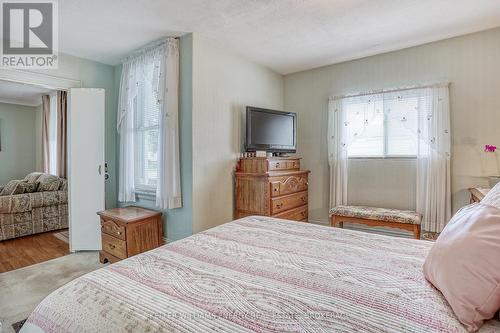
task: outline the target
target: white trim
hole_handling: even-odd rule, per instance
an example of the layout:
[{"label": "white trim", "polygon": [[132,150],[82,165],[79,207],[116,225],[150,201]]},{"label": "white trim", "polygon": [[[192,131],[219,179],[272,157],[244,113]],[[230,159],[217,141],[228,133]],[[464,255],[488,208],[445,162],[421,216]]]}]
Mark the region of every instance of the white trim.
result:
[{"label": "white trim", "polygon": [[163,240],[164,244],[168,244],[172,242],[173,241],[167,238],[168,237],[163,237]]},{"label": "white trim", "polygon": [[0,67],[0,80],[39,86],[49,89],[54,90],[68,90],[72,88],[80,88],[82,85],[81,81],[67,78],[60,77],[34,72],[3,67]]},{"label": "white trim", "polygon": [[0,103],[12,104],[19,105],[34,107],[41,105],[41,98],[40,101],[30,101],[13,98],[0,98]]}]

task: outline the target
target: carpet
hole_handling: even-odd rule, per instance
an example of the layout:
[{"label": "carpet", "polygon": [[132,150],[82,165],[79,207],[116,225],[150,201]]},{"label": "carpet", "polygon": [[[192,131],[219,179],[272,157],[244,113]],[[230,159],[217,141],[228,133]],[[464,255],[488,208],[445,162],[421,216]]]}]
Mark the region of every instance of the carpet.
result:
[{"label": "carpet", "polygon": [[78,252],[58,258],[34,265],[0,274],[0,332],[11,333],[16,332],[12,325],[26,319],[36,306],[49,294],[73,279],[104,266],[99,261],[98,252]]},{"label": "carpet", "polygon": [[63,230],[65,231],[58,232],[53,234],[53,236],[60,240],[64,241],[65,243],[69,244],[69,231],[67,230]]}]

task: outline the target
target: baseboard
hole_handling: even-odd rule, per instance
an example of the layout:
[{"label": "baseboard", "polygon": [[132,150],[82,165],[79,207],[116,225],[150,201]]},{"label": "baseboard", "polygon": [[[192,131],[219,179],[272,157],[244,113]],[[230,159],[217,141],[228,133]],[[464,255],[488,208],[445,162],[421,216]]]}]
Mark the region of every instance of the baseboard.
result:
[{"label": "baseboard", "polygon": [[163,240],[164,244],[168,244],[169,243],[173,241],[167,238],[168,237],[163,237]]},{"label": "baseboard", "polygon": [[329,225],[329,221],[325,221],[310,219],[308,219],[309,224],[310,223],[322,225]]}]

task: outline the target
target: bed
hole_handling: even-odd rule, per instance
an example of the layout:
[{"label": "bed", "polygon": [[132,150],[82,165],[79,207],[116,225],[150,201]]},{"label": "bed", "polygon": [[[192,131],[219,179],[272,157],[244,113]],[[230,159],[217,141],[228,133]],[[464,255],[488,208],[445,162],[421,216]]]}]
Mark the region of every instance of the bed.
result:
[{"label": "bed", "polygon": [[[397,238],[265,217],[248,217],[231,222],[100,269],[74,280],[54,292],[42,301],[29,317],[21,332],[193,332],[452,332],[465,332],[441,294],[424,279],[421,267],[432,242]],[[492,320],[486,323],[481,332],[500,331],[500,323]]]}]

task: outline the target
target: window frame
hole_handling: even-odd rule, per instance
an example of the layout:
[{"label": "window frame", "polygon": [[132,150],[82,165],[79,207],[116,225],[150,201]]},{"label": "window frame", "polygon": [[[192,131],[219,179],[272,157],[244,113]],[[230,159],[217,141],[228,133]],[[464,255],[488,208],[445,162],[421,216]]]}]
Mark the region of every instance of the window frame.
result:
[{"label": "window frame", "polygon": [[[144,184],[138,182],[137,169],[134,176],[136,192],[143,194],[152,194],[150,195],[156,194],[157,186]],[[154,126],[140,127],[134,129],[134,134],[137,139],[138,134],[143,135],[147,133],[148,131],[157,130],[157,133],[159,133],[159,124]],[[136,147],[138,152],[140,156],[144,156],[144,144],[142,145],[137,145]],[[144,160],[140,159],[142,173],[144,173],[144,163],[143,165]],[[139,167],[138,165],[135,165],[135,169]]]},{"label": "window frame", "polygon": [[383,155],[350,155],[348,154],[347,158],[350,159],[416,159],[418,154],[412,155],[390,155],[386,152],[388,152],[388,137],[387,133],[388,121],[388,116],[384,111],[383,116],[383,130],[382,128],[383,136]]},{"label": "window frame", "polygon": [[[134,122],[135,122],[133,131],[134,133],[134,150],[138,156],[140,156],[143,158],[134,158],[134,178],[135,192],[140,195],[147,196],[156,196],[157,186],[144,184],[138,181],[139,177],[137,176],[139,167],[138,162],[140,162],[140,166],[141,174],[145,174],[144,156],[144,152],[145,148],[144,141],[141,146],[137,144],[137,142],[139,135],[144,138],[147,132],[156,130],[159,137],[160,127],[160,123],[155,125],[145,126],[139,126],[137,123],[137,119],[139,110],[137,100],[138,96],[136,95],[134,103],[134,112],[136,113],[134,116]],[[138,95],[145,98],[144,92]],[[159,114],[158,115],[160,118],[161,110],[158,110]],[[146,110],[141,110],[142,113]],[[157,172],[159,175],[159,168]]]}]

